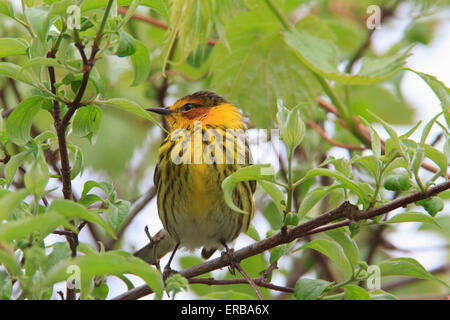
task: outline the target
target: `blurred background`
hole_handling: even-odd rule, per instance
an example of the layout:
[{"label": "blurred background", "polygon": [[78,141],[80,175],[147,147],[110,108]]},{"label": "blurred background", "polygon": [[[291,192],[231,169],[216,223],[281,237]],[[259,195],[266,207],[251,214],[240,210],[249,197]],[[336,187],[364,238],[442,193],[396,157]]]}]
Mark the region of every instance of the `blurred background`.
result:
[{"label": "blurred background", "polygon": [[[129,98],[144,107],[168,106],[182,96],[200,90],[214,90],[224,95],[242,109],[250,128],[273,128],[276,109],[274,93],[258,81],[249,81],[260,74],[251,74],[252,59],[242,62],[243,72],[251,72],[229,84],[222,71],[214,69],[218,59],[226,59],[231,53],[227,48],[227,37],[231,36],[233,21],[252,7],[254,1],[226,1],[209,37],[222,40],[216,47],[203,43],[184,60],[184,49],[177,47],[165,78],[162,74],[168,31],[136,17],[127,24],[126,31],[149,47],[152,60],[152,69],[147,81],[136,87],[130,87],[133,77],[130,59],[111,55],[97,63],[106,99],[117,97]],[[286,0],[278,2],[289,19],[299,28],[315,29],[326,34],[336,42],[342,54],[342,71],[362,47],[364,56],[381,56],[413,45],[406,67],[435,76],[449,88],[450,84],[450,7],[446,1],[415,1],[319,0],[315,1]],[[131,209],[119,240],[114,242],[94,226],[84,228],[79,238],[97,247],[100,240],[109,248],[121,248],[132,253],[149,242],[143,228],[147,225],[153,236],[162,226],[157,214],[153,172],[162,135],[161,129],[143,119],[119,110],[105,109],[96,142],[92,144],[86,139],[71,135],[69,139],[84,150],[84,173],[73,181],[74,194],[79,196],[86,181],[91,180],[112,182],[120,198],[131,202]],[[408,223],[387,227],[375,238],[376,229],[358,234],[355,239],[364,255],[371,254],[371,262],[376,263],[388,257],[405,256],[416,258],[426,268],[449,280],[450,213],[448,207],[436,217],[442,229],[418,223]],[[352,87],[352,107],[367,118],[367,110],[371,110],[404,133],[420,120],[426,123],[441,110],[440,102],[424,81],[412,72],[403,72],[382,84]],[[336,277],[340,276],[331,262],[327,271],[320,267],[323,256],[303,252],[281,258],[272,280],[274,284],[288,285],[300,277]],[[307,137],[299,150],[295,169],[299,176],[319,164],[328,156],[349,158],[348,151],[325,143],[315,131],[308,129]],[[392,288],[391,292],[401,298],[445,298],[447,294],[442,286],[431,281],[419,280],[404,284],[401,279],[382,279],[382,289]],[[354,138],[339,128],[337,119],[316,108],[310,116],[319,119],[328,135],[342,142],[356,144]],[[260,237],[264,238],[271,227],[264,213],[271,204],[259,188],[256,195],[257,210],[253,224]],[[17,102],[16,88],[22,98],[34,94],[29,88],[17,82],[13,87],[0,77],[1,104],[12,108]],[[285,158],[282,150],[279,158],[268,143],[266,152],[253,151],[256,163],[270,163],[280,172]],[[199,252],[180,251],[177,255],[173,268],[180,269],[201,262]],[[367,28],[368,5],[378,5],[382,11],[380,27],[372,31]],[[22,32],[21,27],[4,17],[0,17],[0,36],[12,37]],[[248,259],[243,265],[249,273],[261,271],[268,259],[268,253]],[[128,289],[120,279],[110,277],[107,282],[110,290],[107,298],[112,298]],[[52,118],[43,109],[36,118],[36,128],[42,131],[52,128]],[[146,7],[139,7],[136,14],[161,21],[168,18]],[[343,200],[333,194],[328,203],[316,206],[311,217],[320,213]],[[209,287],[192,286],[194,293],[180,293],[175,298],[194,298],[205,294]],[[234,244],[234,248],[240,248],[255,241],[243,233]],[[444,139],[437,128],[430,133],[430,140],[435,139],[437,148],[443,145]],[[271,66],[283,65],[278,55],[265,56]],[[226,269],[213,272],[215,278],[230,277]],[[312,184],[299,191],[299,202],[306,192],[317,185]],[[62,239],[51,234],[46,240],[47,245]],[[236,285],[234,289],[251,293],[249,286]],[[289,78],[293,71],[280,68],[278,72]],[[374,125],[382,138],[388,138],[381,126]],[[135,285],[144,284],[140,278],[129,276]],[[21,11],[21,1],[13,0],[16,10]],[[282,294],[274,293],[272,298],[287,298]],[[356,59],[353,70],[357,70],[360,64]],[[445,200],[450,199],[450,193],[441,195]],[[376,248],[370,247],[373,240],[378,241]],[[56,190],[51,195],[60,197],[60,191]],[[413,138],[420,139],[420,129]],[[285,101],[290,107],[294,98]],[[160,262],[164,267],[168,256]],[[67,54],[78,55],[74,49]],[[197,30],[185,30],[194,34]]]}]

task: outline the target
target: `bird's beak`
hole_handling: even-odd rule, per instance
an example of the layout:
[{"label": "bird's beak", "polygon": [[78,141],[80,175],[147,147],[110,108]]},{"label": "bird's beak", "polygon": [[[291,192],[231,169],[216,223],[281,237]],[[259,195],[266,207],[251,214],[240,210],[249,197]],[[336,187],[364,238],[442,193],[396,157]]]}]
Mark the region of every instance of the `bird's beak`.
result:
[{"label": "bird's beak", "polygon": [[153,107],[155,108],[148,108],[145,110],[152,112],[163,115],[168,115],[172,113],[173,111],[167,108]]}]

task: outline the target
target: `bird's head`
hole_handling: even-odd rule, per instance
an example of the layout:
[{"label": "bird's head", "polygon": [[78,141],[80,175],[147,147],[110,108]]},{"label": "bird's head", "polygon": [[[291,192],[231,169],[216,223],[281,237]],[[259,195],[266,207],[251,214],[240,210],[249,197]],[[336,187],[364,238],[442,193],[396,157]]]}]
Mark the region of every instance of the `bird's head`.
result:
[{"label": "bird's head", "polygon": [[194,128],[194,121],[201,121],[203,127],[207,126],[216,127],[222,127],[228,129],[244,129],[243,117],[237,108],[223,97],[213,92],[207,91],[199,91],[181,98],[168,108],[148,108],[147,110],[165,116],[172,130],[180,128]]}]

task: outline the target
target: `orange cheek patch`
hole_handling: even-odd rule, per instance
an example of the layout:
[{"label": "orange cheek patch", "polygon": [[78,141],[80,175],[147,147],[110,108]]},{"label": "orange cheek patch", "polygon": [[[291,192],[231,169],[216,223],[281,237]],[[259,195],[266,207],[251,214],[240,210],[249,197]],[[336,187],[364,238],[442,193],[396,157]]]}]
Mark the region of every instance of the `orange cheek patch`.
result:
[{"label": "orange cheek patch", "polygon": [[201,108],[195,108],[183,113],[181,116],[190,120],[193,120],[200,117],[205,115],[209,112],[209,108],[203,107],[199,107]]}]

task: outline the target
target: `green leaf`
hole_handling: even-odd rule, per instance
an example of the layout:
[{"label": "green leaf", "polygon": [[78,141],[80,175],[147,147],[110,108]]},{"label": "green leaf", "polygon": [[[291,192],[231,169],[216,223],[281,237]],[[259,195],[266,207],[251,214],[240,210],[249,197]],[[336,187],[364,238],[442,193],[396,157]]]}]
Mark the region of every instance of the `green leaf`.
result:
[{"label": "green leaf", "polygon": [[22,274],[22,267],[13,252],[10,252],[4,248],[0,249],[0,264],[4,266],[12,275],[14,275],[18,276]]},{"label": "green leaf", "polygon": [[39,111],[41,105],[47,100],[43,97],[39,96],[34,96],[24,100],[18,105],[16,107],[13,112],[9,115],[6,126],[6,131],[10,140],[16,144],[20,146],[24,145],[31,139],[30,134],[30,130],[32,122],[34,118]]},{"label": "green leaf", "polygon": [[317,300],[324,292],[328,288],[333,284],[330,282],[318,279],[310,279],[304,278],[306,279],[301,279],[296,282],[294,290],[294,295],[297,300]]},{"label": "green leaf", "polygon": [[0,14],[3,14],[12,18],[14,17],[14,11],[12,3],[8,0],[1,0],[0,3]]},{"label": "green leaf", "polygon": [[263,178],[261,171],[270,167],[270,165],[266,164],[257,164],[241,168],[236,171],[223,180],[222,184],[222,188],[224,195],[225,201],[230,208],[236,212],[244,214],[248,214],[248,213],[239,208],[234,204],[233,199],[233,191],[236,184],[242,181],[257,180],[262,180]]},{"label": "green leaf", "polygon": [[119,200],[114,203],[109,203],[108,206],[108,219],[110,222],[115,232],[119,231],[128,214],[130,207],[130,202],[122,200]]},{"label": "green leaf", "polygon": [[283,244],[279,245],[274,248],[270,250],[270,257],[269,262],[272,264],[276,262],[284,255],[289,252],[289,251],[293,245],[293,243],[286,243],[288,244]]},{"label": "green leaf", "polygon": [[133,55],[136,51],[136,42],[134,38],[130,35],[124,31],[120,31],[120,40],[119,45],[115,53],[118,57],[124,57]]},{"label": "green leaf", "polygon": [[102,110],[97,106],[93,105],[89,105],[79,109],[76,114],[74,118],[72,126],[73,132],[76,136],[88,138],[91,143],[95,143],[98,132],[100,128],[102,117]]},{"label": "green leaf", "polygon": [[403,212],[405,213],[401,213],[397,214],[393,217],[386,221],[379,223],[388,224],[396,223],[409,222],[420,222],[432,224],[439,226],[435,219],[424,213],[420,212]]},{"label": "green leaf", "polygon": [[38,156],[34,160],[31,166],[27,171],[24,176],[24,180],[26,189],[32,194],[36,196],[42,196],[45,192],[45,187],[47,186],[50,176],[49,168],[44,158],[42,151],[39,151]]},{"label": "green leaf", "polygon": [[358,286],[354,285],[345,285],[344,290],[345,300],[371,300],[369,293],[368,293],[362,288]]},{"label": "green leaf", "polygon": [[282,211],[279,211],[279,210],[274,202],[270,202],[266,207],[263,212],[263,213],[270,225],[273,230],[277,230],[281,228],[283,224],[282,217]]},{"label": "green leaf", "polygon": [[27,150],[26,150],[11,157],[7,164],[6,163],[5,172],[5,177],[7,185],[9,186],[13,180],[16,173],[18,169],[31,154],[31,151]]},{"label": "green leaf", "polygon": [[134,78],[133,82],[131,86],[136,86],[146,80],[150,72],[151,63],[149,51],[147,47],[143,42],[136,40],[136,52],[130,56],[132,62],[134,74]]},{"label": "green leaf", "polygon": [[[287,106],[295,106],[302,102],[312,106],[316,106],[316,95],[320,90],[319,85],[313,75],[298,58],[291,48],[280,37],[281,26],[270,10],[261,7],[256,10],[240,13],[229,23],[224,36],[225,41],[221,41],[213,48],[211,70],[213,75],[211,86],[232,101],[250,115],[252,121],[259,127],[266,127],[272,124],[276,110],[277,99],[282,99]],[[309,112],[314,112],[315,108],[311,107]]]},{"label": "green leaf", "polygon": [[16,77],[20,78],[25,71],[33,67],[56,67],[64,69],[67,69],[67,67],[61,64],[55,59],[48,58],[42,57],[36,57],[26,62],[21,68]]},{"label": "green leaf", "polygon": [[112,237],[115,238],[115,233],[113,229],[110,224],[105,221],[101,216],[94,212],[89,211],[81,205],[72,201],[63,199],[56,199],[48,206],[48,212],[53,212],[65,217],[72,218],[77,217],[84,220],[94,223],[104,228],[107,233]]},{"label": "green leaf", "polygon": [[107,182],[97,182],[92,180],[88,180],[84,185],[82,193],[82,197],[86,196],[88,192],[92,189],[96,187],[104,191],[108,198],[114,193],[114,188],[111,183]]},{"label": "green leaf", "polygon": [[389,176],[385,179],[384,183],[384,187],[386,190],[397,191],[404,191],[409,190],[410,186],[410,183],[409,176],[406,172],[405,174],[398,174]]},{"label": "green leaf", "polygon": [[248,230],[244,233],[251,238],[256,241],[260,241],[261,240],[258,231],[252,223],[249,227]]},{"label": "green leaf", "polygon": [[356,266],[359,260],[359,250],[357,245],[355,241],[350,237],[348,233],[344,231],[344,229],[340,228],[338,229],[330,230],[325,232],[326,235],[330,237],[340,245],[344,251],[344,252],[353,268]]},{"label": "green leaf", "polygon": [[437,164],[440,169],[441,172],[444,176],[445,178],[447,172],[448,166],[448,159],[446,155],[440,151],[430,145],[424,143],[425,155],[427,157]]},{"label": "green leaf", "polygon": [[53,231],[61,225],[71,229],[71,225],[68,223],[67,219],[60,215],[53,213],[47,213],[44,215],[40,215],[28,217],[21,219],[22,220],[11,221],[5,224],[0,225],[0,241],[4,241],[9,242],[13,240],[18,240],[24,238],[29,237],[29,235],[35,232],[39,232],[41,239]]},{"label": "green leaf", "polygon": [[415,203],[421,206],[433,217],[439,212],[443,210],[444,208],[444,202],[441,198],[437,197],[431,197],[417,202]]},{"label": "green leaf", "polygon": [[406,58],[410,55],[409,50],[403,53],[398,53],[394,55],[374,58],[370,57],[364,57],[361,69],[356,75],[339,72],[338,67],[339,50],[331,40],[316,37],[305,31],[298,32],[283,32],[286,43],[296,50],[298,56],[304,64],[313,71],[323,77],[347,85],[368,85],[383,81],[391,77],[398,72],[399,72],[406,62]]},{"label": "green leaf", "polygon": [[159,126],[162,130],[166,131],[158,121],[157,121],[146,110],[136,103],[130,100],[125,99],[121,98],[114,98],[109,100],[101,101],[95,101],[94,103],[102,105],[108,105],[120,108],[121,109],[133,113],[142,117],[150,121]]},{"label": "green leaf", "polygon": [[290,110],[287,116],[286,122],[281,124],[280,131],[280,136],[284,142],[290,152],[293,152],[295,148],[299,145],[303,139],[305,135],[306,130],[305,125],[303,121],[300,116],[300,105]]},{"label": "green leaf", "polygon": [[352,267],[350,263],[341,246],[335,242],[329,240],[323,239],[315,239],[296,250],[299,250],[309,248],[320,252],[330,258],[340,269],[346,277],[350,277],[352,274]]},{"label": "green leaf", "polygon": [[272,199],[277,208],[280,215],[283,214],[283,213],[285,209],[285,205],[283,205],[283,201],[285,200],[285,196],[283,192],[281,191],[279,187],[272,183],[261,179],[257,179],[258,183]]},{"label": "green leaf", "polygon": [[71,253],[70,248],[67,242],[58,242],[51,246],[53,247],[52,251],[48,256],[45,266],[45,270],[47,271],[62,261],[69,259],[71,257]]},{"label": "green leaf", "polygon": [[450,127],[450,89],[445,86],[443,82],[439,81],[436,77],[423,73],[415,71],[411,69],[406,69],[415,73],[423,79],[430,87],[439,99],[441,103],[441,105],[448,127]]},{"label": "green leaf", "polygon": [[30,85],[35,85],[34,80],[30,73],[26,71],[24,72],[20,72],[21,68],[21,67],[15,64],[7,62],[0,62],[0,75],[1,75],[17,80],[21,81]]},{"label": "green leaf", "polygon": [[26,53],[28,46],[27,42],[23,39],[19,38],[0,38],[0,58],[16,55],[22,55],[26,54]]},{"label": "green leaf", "polygon": [[330,194],[334,189],[343,187],[345,185],[339,184],[337,185],[329,186],[325,186],[316,188],[307,194],[302,201],[299,208],[298,213],[299,219],[305,217],[308,212],[322,199],[326,196]]},{"label": "green leaf", "polygon": [[51,25],[50,18],[50,12],[48,8],[40,7],[27,7],[24,11],[31,26],[38,36],[43,44],[46,40],[47,34],[49,30]]},{"label": "green leaf", "polygon": [[1,195],[0,200],[0,222],[1,222],[6,219],[8,219],[12,212],[25,198],[28,194],[28,192],[24,190],[20,190],[22,191],[10,192],[6,192]]},{"label": "green leaf", "polygon": [[77,175],[82,173],[83,165],[83,154],[80,148],[75,146],[74,147],[74,156],[75,160],[74,160],[71,172],[71,179],[73,180]]},{"label": "green leaf", "polygon": [[412,277],[421,279],[437,281],[444,285],[445,287],[450,288],[446,283],[430,273],[417,261],[411,258],[393,258],[384,261],[379,264],[381,276],[391,276],[395,275]]},{"label": "green leaf", "polygon": [[[110,275],[115,275],[119,276],[125,273],[135,274],[144,280],[149,287],[156,293],[156,298],[161,298],[163,291],[163,284],[160,272],[140,259],[133,256],[129,253],[121,251],[111,251],[96,255],[91,255],[79,256],[63,264],[59,264],[50,270],[47,274],[46,279],[46,283],[51,284],[68,279],[66,271],[69,265],[77,265],[81,271],[81,277],[87,279],[93,278],[97,276]],[[87,288],[81,288],[82,291]]]},{"label": "green leaf", "polygon": [[323,168],[317,168],[309,171],[308,172],[303,179],[306,179],[315,176],[329,176],[334,178],[338,180],[347,188],[352,190],[359,198],[362,203],[367,204],[369,201],[368,195],[358,184],[339,172],[338,172]]},{"label": "green leaf", "polygon": [[370,292],[370,296],[371,300],[399,300],[397,297],[389,293],[382,290],[376,289],[377,290],[373,290]]},{"label": "green leaf", "polygon": [[[384,128],[388,133],[395,149],[394,150],[398,151],[403,157],[404,155],[404,148],[397,133],[395,129],[394,129],[385,121],[372,112],[368,111],[371,116],[377,120],[375,121],[377,121],[382,124]],[[386,151],[387,149],[387,143],[386,145]]]}]

